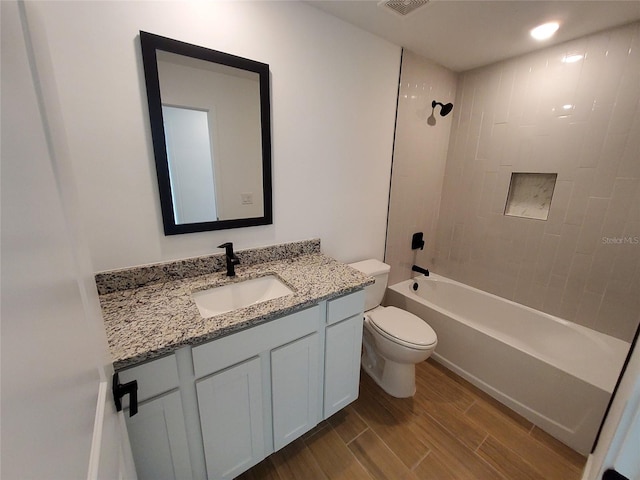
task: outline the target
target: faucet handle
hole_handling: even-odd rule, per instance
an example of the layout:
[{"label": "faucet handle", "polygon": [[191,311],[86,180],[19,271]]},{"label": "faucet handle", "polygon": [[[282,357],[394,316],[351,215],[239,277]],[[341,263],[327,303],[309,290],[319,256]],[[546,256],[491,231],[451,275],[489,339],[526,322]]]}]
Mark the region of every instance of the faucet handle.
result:
[{"label": "faucet handle", "polygon": [[233,243],[231,242],[227,242],[218,246],[217,248],[225,248],[226,252],[226,255],[231,256],[233,255]]},{"label": "faucet handle", "polygon": [[227,257],[231,258],[235,258],[235,255],[233,251],[233,243],[231,242],[227,242],[220,245],[219,244],[218,248],[225,248],[225,253]]}]

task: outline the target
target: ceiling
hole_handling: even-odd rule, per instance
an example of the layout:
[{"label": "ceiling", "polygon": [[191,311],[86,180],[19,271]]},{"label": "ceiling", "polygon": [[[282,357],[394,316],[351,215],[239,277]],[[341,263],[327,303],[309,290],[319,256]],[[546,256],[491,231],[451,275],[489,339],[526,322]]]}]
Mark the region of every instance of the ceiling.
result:
[{"label": "ceiling", "polygon": [[[307,0],[308,4],[421,55],[454,71],[464,71],[573,39],[605,29],[640,20],[640,0],[581,0],[559,1],[531,0],[433,0],[403,17],[375,0]],[[531,28],[548,21],[558,21],[561,27],[552,39],[542,42],[534,41],[528,33]]]}]

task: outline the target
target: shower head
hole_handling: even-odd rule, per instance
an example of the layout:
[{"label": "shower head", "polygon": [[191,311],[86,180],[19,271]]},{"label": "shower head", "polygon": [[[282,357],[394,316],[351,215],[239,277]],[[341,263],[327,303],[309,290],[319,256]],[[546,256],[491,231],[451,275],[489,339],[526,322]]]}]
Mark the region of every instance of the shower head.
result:
[{"label": "shower head", "polygon": [[432,101],[432,109],[436,109],[434,108],[438,105],[442,106],[441,107],[440,116],[444,117],[449,114],[452,110],[453,108],[453,104],[451,103],[444,104],[440,102],[436,102],[436,100]]}]

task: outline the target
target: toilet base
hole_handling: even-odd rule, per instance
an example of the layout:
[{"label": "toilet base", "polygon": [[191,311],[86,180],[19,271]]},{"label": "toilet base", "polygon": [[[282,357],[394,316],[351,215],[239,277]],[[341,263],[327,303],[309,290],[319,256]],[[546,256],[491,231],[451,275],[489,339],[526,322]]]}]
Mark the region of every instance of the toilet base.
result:
[{"label": "toilet base", "polygon": [[406,398],[411,397],[416,393],[415,374],[415,364],[401,364],[384,358],[384,365],[379,368],[371,365],[365,352],[362,358],[362,368],[382,389],[390,395],[397,398]]}]

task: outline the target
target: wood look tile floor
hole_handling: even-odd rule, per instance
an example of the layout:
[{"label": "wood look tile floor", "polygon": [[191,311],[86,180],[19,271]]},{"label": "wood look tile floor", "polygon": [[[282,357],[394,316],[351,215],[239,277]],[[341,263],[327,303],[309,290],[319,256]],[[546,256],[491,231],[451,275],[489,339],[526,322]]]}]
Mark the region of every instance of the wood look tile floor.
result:
[{"label": "wood look tile floor", "polygon": [[434,361],[430,359],[416,367],[417,394],[411,399],[397,399],[388,395],[362,371],[358,400],[319,425],[305,435],[269,457],[242,475],[237,479],[306,480],[325,479],[364,480],[380,479],[397,480],[580,480],[586,458],[551,437],[528,421]]}]

